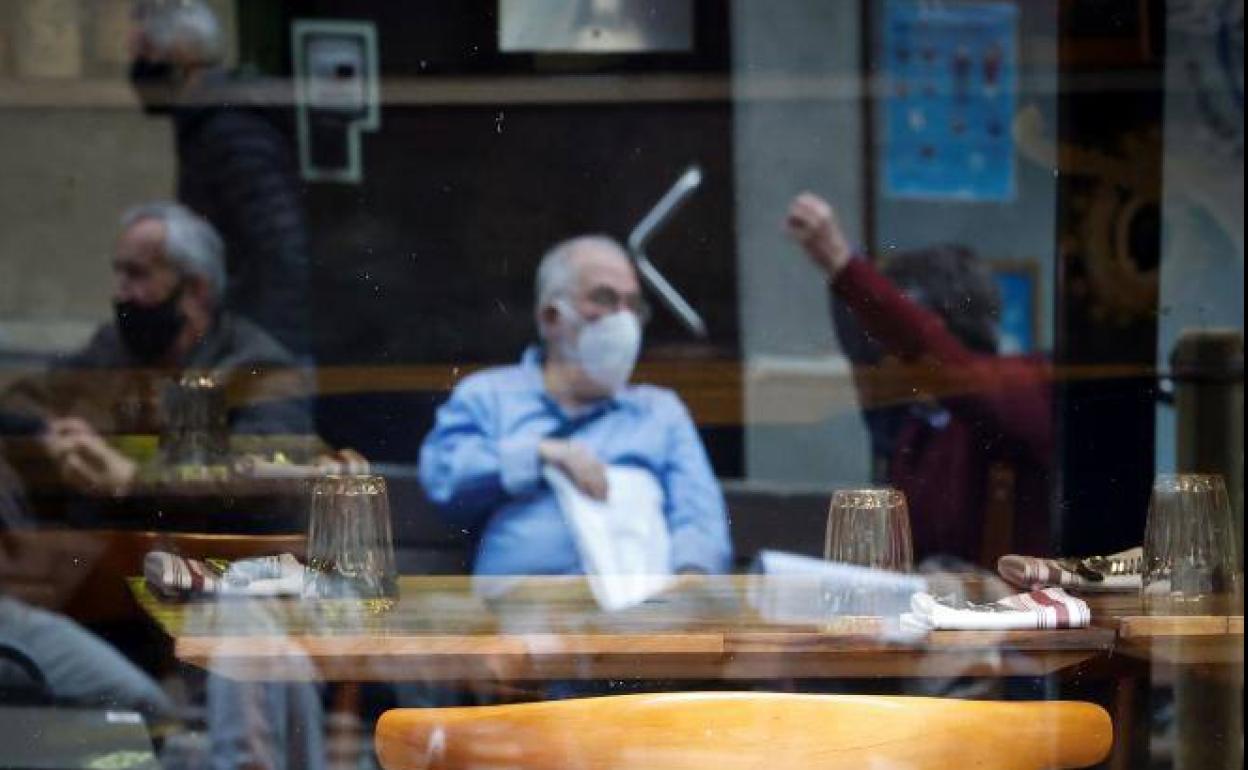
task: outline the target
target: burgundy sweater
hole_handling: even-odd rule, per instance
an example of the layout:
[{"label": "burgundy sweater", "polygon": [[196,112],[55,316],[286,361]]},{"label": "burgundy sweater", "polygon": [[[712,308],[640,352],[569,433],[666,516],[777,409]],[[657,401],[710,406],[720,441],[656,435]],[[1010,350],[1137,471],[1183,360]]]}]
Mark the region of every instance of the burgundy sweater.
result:
[{"label": "burgundy sweater", "polygon": [[[935,421],[913,413],[900,424],[888,471],[889,483],[903,491],[909,500],[916,559],[944,553],[975,562],[1001,554],[982,554],[988,509],[1013,508],[1008,544],[1016,553],[1045,554],[1049,552],[1050,470],[1054,448],[1051,369],[1044,360],[1032,357],[986,355],[968,349],[948,330],[939,316],[908,299],[866,260],[854,259],[832,281],[833,292],[884,350],[902,363],[874,374],[855,365],[860,394],[868,408],[882,388],[891,393],[930,394],[948,414]],[[990,505],[990,487],[1005,500]]]}]

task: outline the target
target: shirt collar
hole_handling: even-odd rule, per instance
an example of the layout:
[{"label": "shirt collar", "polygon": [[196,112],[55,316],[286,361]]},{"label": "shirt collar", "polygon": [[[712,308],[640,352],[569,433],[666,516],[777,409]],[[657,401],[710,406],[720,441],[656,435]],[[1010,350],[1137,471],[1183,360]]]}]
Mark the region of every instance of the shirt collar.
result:
[{"label": "shirt collar", "polygon": [[[526,348],[520,360],[520,367],[527,384],[540,394],[541,398],[550,406],[566,416],[565,412],[546,391],[543,370],[545,354],[541,344],[533,344]],[[605,397],[588,407],[580,416],[600,411],[607,411],[622,407],[630,402],[634,385],[628,385],[619,393]]]}]

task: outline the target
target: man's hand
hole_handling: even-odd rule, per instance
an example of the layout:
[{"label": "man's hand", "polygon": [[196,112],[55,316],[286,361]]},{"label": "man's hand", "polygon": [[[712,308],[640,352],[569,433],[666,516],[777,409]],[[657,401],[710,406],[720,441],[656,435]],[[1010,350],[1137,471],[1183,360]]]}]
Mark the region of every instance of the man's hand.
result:
[{"label": "man's hand", "polygon": [[86,421],[73,417],[51,420],[40,441],[66,482],[76,489],[93,494],[125,495],[137,474],[137,464],[113,448]]},{"label": "man's hand", "polygon": [[548,439],[541,442],[538,447],[538,453],[542,460],[566,473],[577,487],[588,496],[597,500],[607,500],[608,486],[605,466],[588,447],[578,442],[562,440]]},{"label": "man's hand", "polygon": [[793,200],[785,221],[785,227],[791,237],[803,248],[814,264],[825,272],[832,280],[849,261],[852,255],[835,211],[827,201],[812,193],[804,192]]}]

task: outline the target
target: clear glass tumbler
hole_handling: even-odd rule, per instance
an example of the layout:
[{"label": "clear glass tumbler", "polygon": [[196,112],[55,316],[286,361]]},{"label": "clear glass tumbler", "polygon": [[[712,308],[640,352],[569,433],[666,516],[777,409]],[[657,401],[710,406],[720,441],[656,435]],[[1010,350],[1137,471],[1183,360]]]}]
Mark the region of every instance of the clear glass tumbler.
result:
[{"label": "clear glass tumbler", "polygon": [[826,530],[824,554],[825,559],[876,569],[898,572],[910,572],[913,566],[913,549],[908,508],[904,493],[890,487],[837,490],[831,500]]},{"label": "clear glass tumbler", "polygon": [[385,479],[375,475],[335,475],[320,478],[311,483],[308,545],[304,592],[305,598],[360,600],[371,610],[385,610],[393,606],[398,594],[389,505]]},{"label": "clear glass tumbler", "polygon": [[224,390],[212,375],[201,372],[187,372],[175,382],[168,383],[162,395],[162,428],[159,441],[161,462],[167,467],[205,469],[222,464],[227,456],[229,436],[227,421],[227,409]]},{"label": "clear glass tumbler", "polygon": [[822,597],[826,614],[830,617],[845,615],[891,615],[904,610],[909,600],[909,591],[898,593],[896,574],[911,572],[913,565],[913,550],[908,508],[904,494],[892,488],[838,489],[831,500],[825,536],[824,558],[852,567],[827,574],[823,582]]},{"label": "clear glass tumbler", "polygon": [[1238,548],[1226,486],[1222,476],[1209,474],[1163,474],[1155,477],[1145,533],[1142,596],[1146,612],[1159,615],[1226,614],[1242,602],[1242,574],[1239,569]]}]

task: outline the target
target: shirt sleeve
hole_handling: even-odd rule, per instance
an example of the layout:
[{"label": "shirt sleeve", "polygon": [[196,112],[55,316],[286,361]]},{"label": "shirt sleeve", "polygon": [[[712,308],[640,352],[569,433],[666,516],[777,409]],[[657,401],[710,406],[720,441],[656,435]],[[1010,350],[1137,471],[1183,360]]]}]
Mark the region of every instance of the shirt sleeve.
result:
[{"label": "shirt sleeve", "polygon": [[888,352],[915,366],[898,373],[921,379],[926,389],[946,394],[940,401],[950,410],[976,422],[989,424],[1024,447],[1037,462],[1049,462],[1053,443],[1050,388],[1052,373],[1046,364],[1030,359],[984,355],[968,349],[945,325],[939,316],[910,300],[864,259],[855,258],[841,271],[831,285],[837,298],[844,302],[862,328]]},{"label": "shirt sleeve", "polygon": [[669,450],[663,480],[666,497],[666,514],[671,540],[671,563],[673,571],[698,570],[708,573],[726,573],[731,565],[732,552],[724,499],[693,421],[684,406],[674,396],[670,396],[671,425],[669,433]]},{"label": "shirt sleeve", "polygon": [[440,508],[452,524],[463,527],[479,527],[493,510],[508,499],[529,494],[540,486],[540,463],[537,449],[540,437],[500,437],[495,434],[496,417],[492,396],[488,391],[469,382],[456,389],[449,400],[438,410],[434,426],[422,445],[420,456],[420,479],[429,499]]}]

